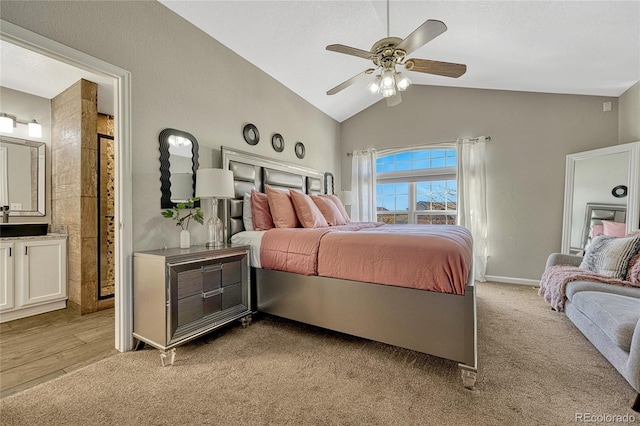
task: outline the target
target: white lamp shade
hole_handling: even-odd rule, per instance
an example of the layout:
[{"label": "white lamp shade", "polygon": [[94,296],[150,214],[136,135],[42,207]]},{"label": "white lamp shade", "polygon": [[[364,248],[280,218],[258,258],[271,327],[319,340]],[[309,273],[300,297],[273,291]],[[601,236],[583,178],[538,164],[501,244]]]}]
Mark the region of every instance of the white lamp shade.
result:
[{"label": "white lamp shade", "polygon": [[352,191],[344,190],[346,191],[341,191],[340,196],[340,197],[342,201],[345,206],[354,204],[353,203],[353,200]]},{"label": "white lamp shade", "polygon": [[13,118],[5,115],[0,115],[0,132],[7,133],[13,133],[14,123],[14,122]]},{"label": "white lamp shade", "polygon": [[198,168],[196,176],[196,197],[203,199],[210,198],[224,199],[227,198],[234,198],[235,194],[233,180],[233,173],[229,170],[209,168]]},{"label": "white lamp shade", "polygon": [[41,138],[42,136],[42,126],[34,120],[34,121],[28,123],[28,133],[29,137]]}]

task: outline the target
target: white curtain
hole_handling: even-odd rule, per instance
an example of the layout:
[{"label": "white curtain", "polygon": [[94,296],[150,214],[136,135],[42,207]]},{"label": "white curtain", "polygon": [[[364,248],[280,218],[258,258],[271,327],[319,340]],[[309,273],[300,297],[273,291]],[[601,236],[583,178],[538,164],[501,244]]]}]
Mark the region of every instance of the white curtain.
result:
[{"label": "white curtain", "polygon": [[0,206],[9,206],[8,181],[8,168],[7,147],[0,147]]},{"label": "white curtain", "polygon": [[488,248],[487,237],[487,216],[485,155],[486,137],[458,140],[457,146],[458,150],[458,221],[460,225],[469,229],[473,237],[474,249],[475,279],[482,282],[486,281],[486,268]]},{"label": "white curtain", "polygon": [[359,222],[368,222],[377,221],[376,198],[376,153],[374,149],[370,149],[363,151],[354,151],[352,154],[352,189],[351,187],[353,201],[351,215],[351,220]]}]

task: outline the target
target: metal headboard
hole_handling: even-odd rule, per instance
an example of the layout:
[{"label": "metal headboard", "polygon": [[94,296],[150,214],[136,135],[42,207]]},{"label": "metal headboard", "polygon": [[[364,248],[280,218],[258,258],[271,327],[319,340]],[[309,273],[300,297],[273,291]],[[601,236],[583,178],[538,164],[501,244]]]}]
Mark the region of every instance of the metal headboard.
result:
[{"label": "metal headboard", "polygon": [[236,233],[244,230],[242,219],[243,197],[245,193],[250,193],[251,188],[264,193],[264,185],[269,185],[276,188],[297,190],[309,194],[321,194],[323,189],[322,182],[324,175],[319,171],[301,166],[282,162],[266,157],[223,146],[221,150],[221,168],[232,170],[234,177],[235,199],[228,200],[227,207],[224,211],[224,222],[226,226],[226,237],[227,241]]},{"label": "metal headboard", "polygon": [[599,203],[587,203],[586,206],[585,224],[583,229],[582,240],[582,248],[585,248],[590,238],[590,231],[592,226],[600,224],[604,220],[622,223],[626,223],[626,213],[627,209],[626,205]]}]

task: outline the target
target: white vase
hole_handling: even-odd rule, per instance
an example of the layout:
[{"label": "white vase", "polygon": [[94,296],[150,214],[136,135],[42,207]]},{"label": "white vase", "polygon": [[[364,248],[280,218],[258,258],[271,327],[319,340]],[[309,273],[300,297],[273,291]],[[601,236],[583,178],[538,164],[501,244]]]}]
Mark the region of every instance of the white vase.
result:
[{"label": "white vase", "polygon": [[188,230],[182,230],[180,234],[180,248],[189,248],[190,246],[190,234]]}]

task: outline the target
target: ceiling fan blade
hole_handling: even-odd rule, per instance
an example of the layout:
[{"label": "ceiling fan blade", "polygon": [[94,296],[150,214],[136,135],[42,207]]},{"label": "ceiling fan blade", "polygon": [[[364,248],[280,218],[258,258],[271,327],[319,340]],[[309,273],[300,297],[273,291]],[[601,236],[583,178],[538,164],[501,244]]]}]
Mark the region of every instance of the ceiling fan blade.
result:
[{"label": "ceiling fan blade", "polygon": [[404,65],[407,70],[456,78],[462,76],[466,71],[466,65],[462,64],[453,63],[411,58],[412,59],[407,59]]},{"label": "ceiling fan blade", "polygon": [[359,57],[366,59],[370,59],[373,55],[371,52],[347,46],[340,44],[334,44],[326,46],[326,50],[341,53]]},{"label": "ceiling fan blade", "polygon": [[349,79],[333,88],[328,91],[327,90],[327,95],[333,95],[341,91],[351,85],[364,76],[368,74],[374,73],[374,69],[368,69],[364,71]]},{"label": "ceiling fan blade", "polygon": [[395,95],[386,98],[387,106],[395,106],[401,103],[402,99],[400,91],[397,91]]},{"label": "ceiling fan blade", "polygon": [[400,49],[405,51],[407,55],[424,45],[446,31],[447,29],[446,25],[442,22],[437,20],[427,20],[396,46],[397,49]]}]

